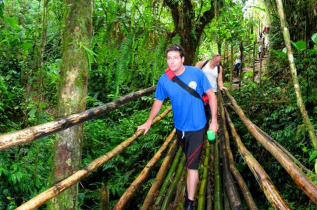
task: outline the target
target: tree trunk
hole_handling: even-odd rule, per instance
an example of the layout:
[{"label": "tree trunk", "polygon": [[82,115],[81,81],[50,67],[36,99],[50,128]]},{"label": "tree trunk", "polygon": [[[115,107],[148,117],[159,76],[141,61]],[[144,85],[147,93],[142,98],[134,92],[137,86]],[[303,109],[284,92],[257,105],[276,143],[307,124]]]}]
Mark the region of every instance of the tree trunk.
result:
[{"label": "tree trunk", "polygon": [[255,50],[256,52],[256,39],[253,44],[253,72],[252,81],[255,82],[255,63],[256,57],[255,54],[256,56]]},{"label": "tree trunk", "polygon": [[244,59],[243,55],[244,57],[244,50],[243,43],[241,40],[240,44],[240,48],[239,46],[241,54],[240,60],[241,58],[241,64],[239,70],[238,76],[239,80],[239,90],[242,84],[242,80],[243,70],[244,62],[243,57]]},{"label": "tree trunk", "polygon": [[[202,14],[195,14],[195,10],[193,9],[193,5],[190,0],[182,1],[183,3],[178,1],[170,0],[164,0],[164,4],[168,6],[171,10],[171,14],[173,19],[174,25],[174,32],[170,34],[173,36],[177,34],[181,37],[181,44],[185,51],[185,65],[192,65],[194,61],[195,55],[199,42],[202,33],[205,27],[212,19],[214,16],[213,6]],[[213,1],[210,1],[211,6]]]},{"label": "tree trunk", "polygon": [[232,87],[233,81],[233,71],[234,65],[233,50],[233,42],[231,42],[231,57],[230,55],[231,59],[230,72],[230,87]]},{"label": "tree trunk", "polygon": [[308,115],[303,101],[302,98],[300,87],[297,76],[297,72],[294,61],[294,57],[292,51],[290,41],[290,34],[287,26],[285,25],[287,24],[285,19],[283,5],[281,0],[276,0],[277,7],[279,16],[280,18],[281,26],[287,51],[288,58],[289,60],[291,73],[293,81],[295,91],[297,99],[297,103],[299,108],[302,115],[303,121],[309,134],[309,136],[312,142],[314,148],[317,149],[317,139],[315,131],[313,125],[310,120]]},{"label": "tree trunk", "polygon": [[[58,117],[63,117],[71,114],[80,112],[85,110],[86,106],[86,100],[89,64],[88,56],[83,47],[90,48],[92,35],[92,0],[66,0],[64,7],[66,9],[64,18],[65,22],[65,26],[63,34],[63,44],[62,59],[60,77],[60,81],[58,89],[59,98],[58,99],[58,110],[57,108]],[[83,129],[83,125],[78,125],[61,132],[56,135],[56,139],[54,147],[52,183],[56,183],[71,175],[81,167],[81,150]],[[61,195],[53,199],[49,207],[56,210],[63,209],[76,209],[78,184],[76,184]]]}]

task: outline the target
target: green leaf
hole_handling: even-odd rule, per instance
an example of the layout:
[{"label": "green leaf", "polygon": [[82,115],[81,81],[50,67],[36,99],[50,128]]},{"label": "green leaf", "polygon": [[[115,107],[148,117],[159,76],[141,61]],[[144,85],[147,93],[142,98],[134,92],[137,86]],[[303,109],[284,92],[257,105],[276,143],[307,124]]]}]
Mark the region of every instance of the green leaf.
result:
[{"label": "green leaf", "polygon": [[35,117],[36,109],[31,109],[29,113],[28,114],[30,118],[34,118]]},{"label": "green leaf", "polygon": [[300,51],[304,51],[306,48],[306,42],[304,41],[298,41],[295,43],[295,47]]},{"label": "green leaf", "polygon": [[315,44],[317,44],[317,33],[315,33],[312,35],[312,39]]},{"label": "green leaf", "polygon": [[13,17],[4,17],[4,21],[10,25],[10,26],[16,30],[20,31],[21,29],[19,25],[18,26],[18,21]]},{"label": "green leaf", "polygon": [[22,46],[21,46],[24,51],[26,51],[30,49],[33,45],[32,43],[23,43]]},{"label": "green leaf", "polygon": [[317,173],[317,159],[315,162],[315,173]]},{"label": "green leaf", "polygon": [[43,102],[41,102],[39,106],[41,109],[45,109],[46,108],[46,104]]},{"label": "green leaf", "polygon": [[316,149],[310,154],[309,161],[311,161],[317,157],[317,149]]},{"label": "green leaf", "polygon": [[285,46],[282,51],[283,53],[287,54],[287,48]]},{"label": "green leaf", "polygon": [[[270,51],[276,54],[277,54],[277,56],[281,57],[285,57],[286,55],[286,53],[284,52],[278,51],[274,49],[270,49]],[[286,49],[286,48],[285,47],[285,49]]]}]

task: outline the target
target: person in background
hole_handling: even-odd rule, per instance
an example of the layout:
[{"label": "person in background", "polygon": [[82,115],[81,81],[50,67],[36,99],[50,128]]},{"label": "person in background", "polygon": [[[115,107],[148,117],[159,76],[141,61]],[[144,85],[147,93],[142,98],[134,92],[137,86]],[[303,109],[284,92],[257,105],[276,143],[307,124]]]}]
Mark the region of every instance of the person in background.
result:
[{"label": "person in background", "polygon": [[[204,112],[203,100],[194,96],[178,84],[169,78],[167,74],[163,74],[159,79],[157,85],[154,102],[148,118],[145,123],[138,127],[138,130],[144,130],[144,135],[147,133],[151,126],[153,120],[160,110],[164,100],[168,97],[172,104],[173,118],[177,136],[180,144],[186,156],[187,176],[185,194],[185,210],[193,210],[195,193],[198,181],[199,180],[198,169],[200,154],[202,150],[204,141],[206,118]],[[217,102],[216,97],[206,76],[200,69],[192,66],[184,66],[184,49],[179,45],[170,45],[166,52],[168,67],[181,81],[194,90],[201,96],[205,92],[208,96],[210,98],[209,103],[212,115],[212,120],[209,129],[217,132],[218,128],[217,119]]]},{"label": "person in background", "polygon": [[237,74],[239,73],[239,69],[241,65],[241,51],[238,51],[240,52],[235,55],[236,57],[234,69],[234,76],[236,77],[240,76]]},{"label": "person in background", "polygon": [[[218,86],[220,90],[228,90],[228,88],[224,87],[223,84],[223,67],[220,65],[221,61],[221,56],[218,54],[214,54],[212,58],[213,59],[207,60],[199,61],[195,66],[199,68],[204,72],[208,79],[212,87],[213,92],[217,94]],[[209,124],[208,124],[211,117],[211,111],[209,105],[208,107],[208,103],[204,103],[205,112],[207,120],[206,128],[207,127],[208,129]]]},{"label": "person in background", "polygon": [[227,88],[223,86],[223,68],[221,64],[221,56],[218,54],[214,54],[211,60],[205,60],[197,62],[195,66],[203,70],[203,71],[207,77],[211,85],[214,92],[216,93],[219,86],[220,91],[221,90],[228,90]]},{"label": "person in background", "polygon": [[259,61],[261,59],[263,47],[262,44],[260,44],[258,49],[258,53]]}]

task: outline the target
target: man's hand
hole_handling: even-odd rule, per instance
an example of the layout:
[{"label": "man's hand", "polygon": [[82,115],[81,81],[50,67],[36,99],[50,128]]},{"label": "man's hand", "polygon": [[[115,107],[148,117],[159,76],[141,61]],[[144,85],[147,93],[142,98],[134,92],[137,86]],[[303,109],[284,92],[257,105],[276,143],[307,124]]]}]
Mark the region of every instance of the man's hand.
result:
[{"label": "man's hand", "polygon": [[221,89],[219,90],[228,90],[228,88],[223,86],[218,87]]},{"label": "man's hand", "polygon": [[209,129],[214,131],[216,133],[218,130],[218,126],[217,122],[212,121],[209,126]]},{"label": "man's hand", "polygon": [[143,135],[145,135],[147,133],[151,126],[151,122],[147,122],[138,127],[137,131],[142,130],[144,130]]}]

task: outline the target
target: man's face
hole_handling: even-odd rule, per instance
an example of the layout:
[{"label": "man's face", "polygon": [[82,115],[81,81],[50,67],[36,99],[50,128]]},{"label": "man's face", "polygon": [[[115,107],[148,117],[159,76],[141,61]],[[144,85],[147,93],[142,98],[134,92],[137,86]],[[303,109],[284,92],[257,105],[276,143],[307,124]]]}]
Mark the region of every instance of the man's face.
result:
[{"label": "man's face", "polygon": [[173,72],[177,72],[177,71],[181,70],[182,66],[183,66],[184,58],[183,56],[181,59],[180,52],[178,51],[169,51],[167,54],[167,62],[168,66]]},{"label": "man's face", "polygon": [[217,65],[219,65],[221,61],[221,56],[217,56],[216,61],[217,59]]}]

